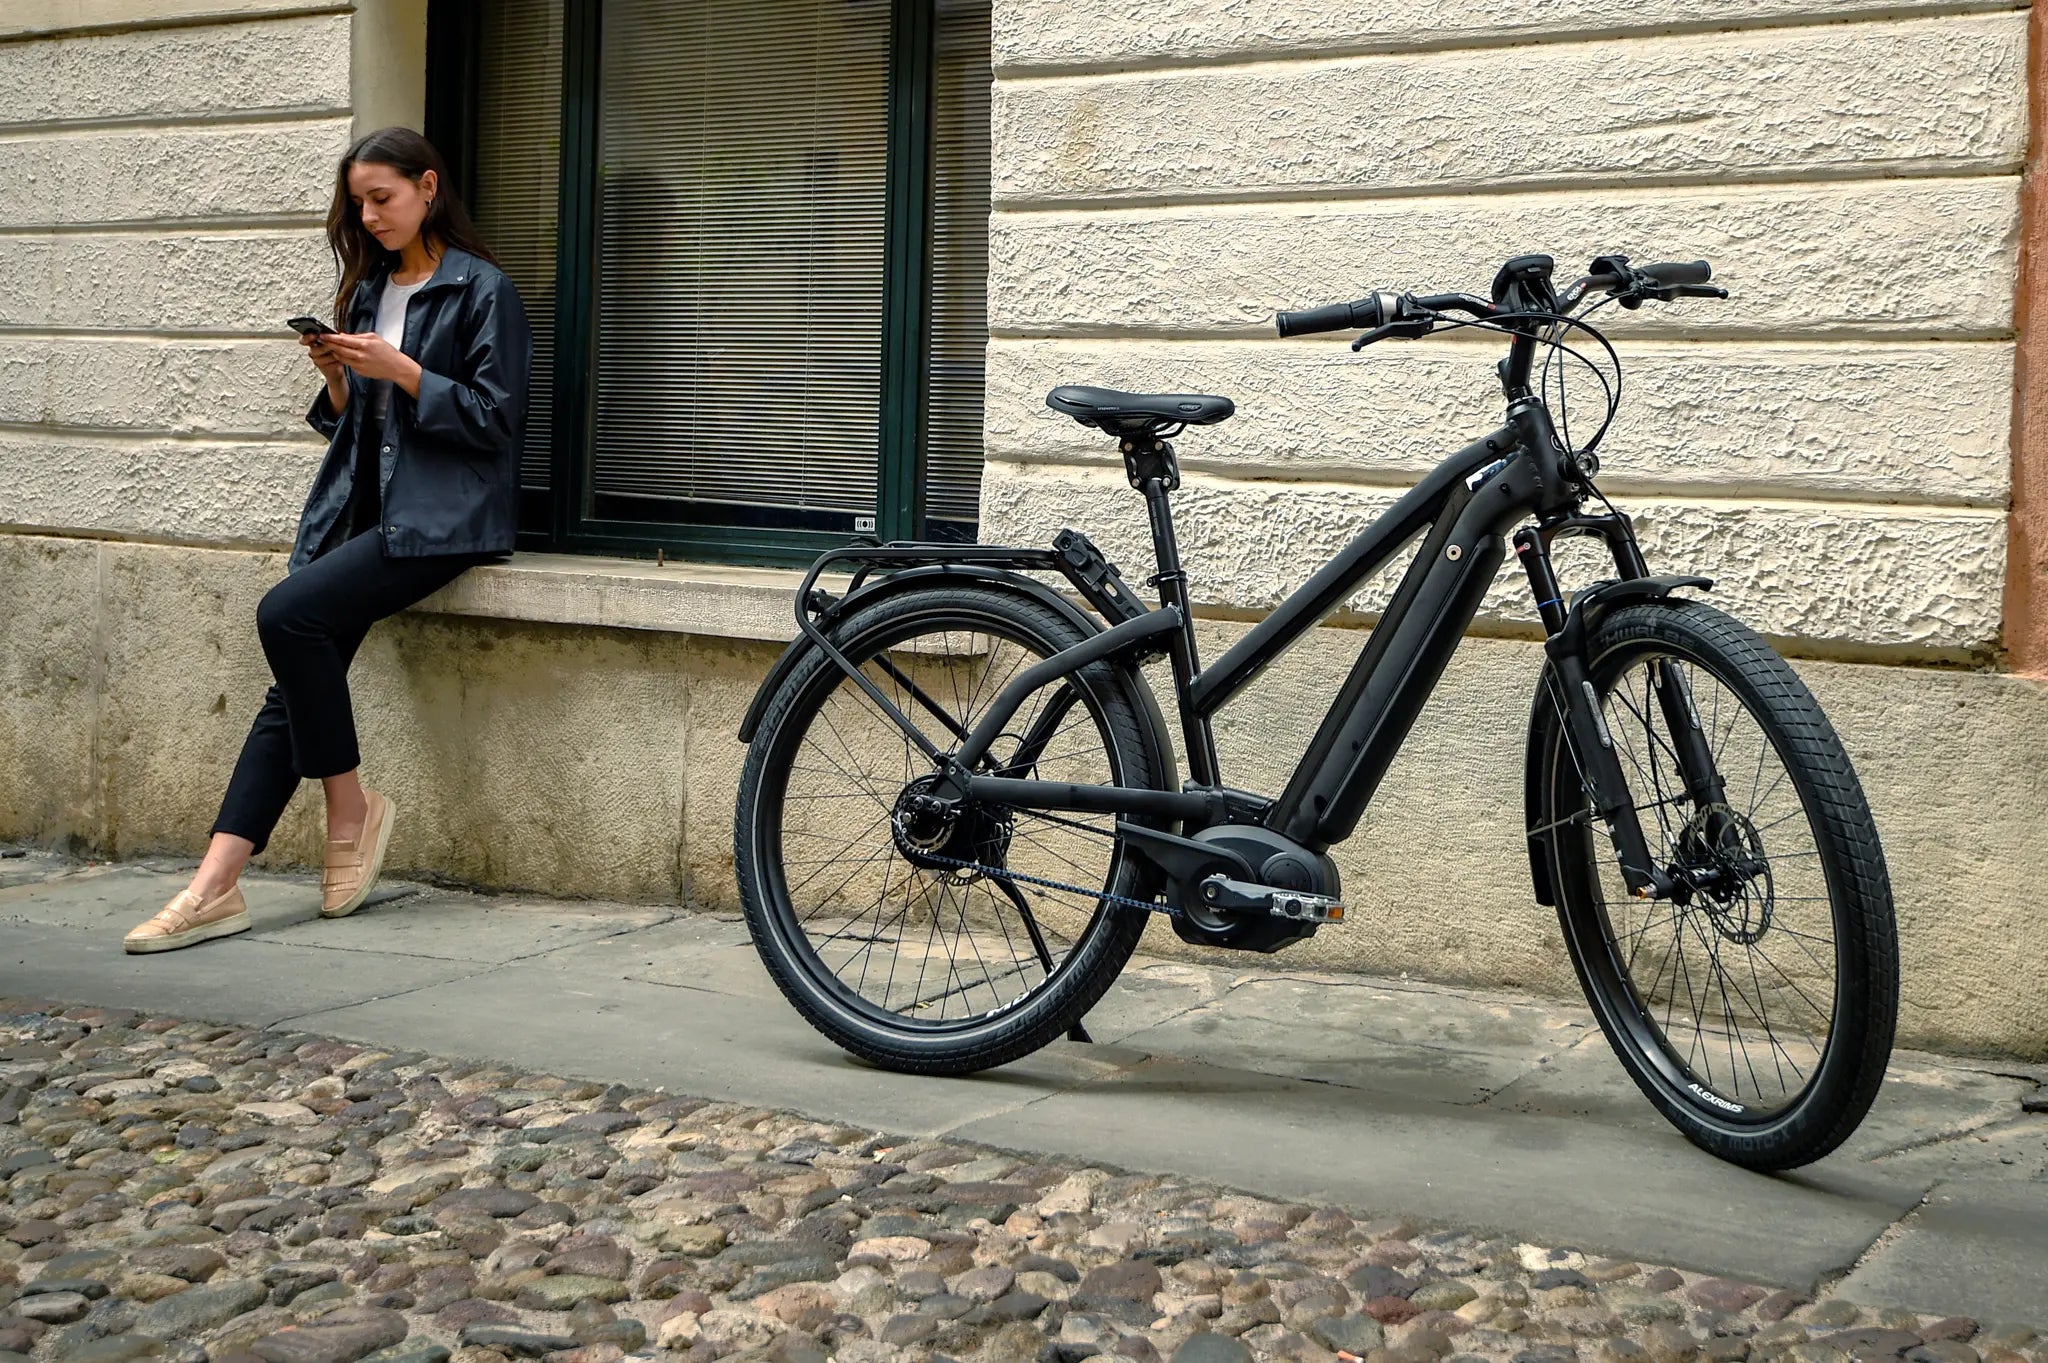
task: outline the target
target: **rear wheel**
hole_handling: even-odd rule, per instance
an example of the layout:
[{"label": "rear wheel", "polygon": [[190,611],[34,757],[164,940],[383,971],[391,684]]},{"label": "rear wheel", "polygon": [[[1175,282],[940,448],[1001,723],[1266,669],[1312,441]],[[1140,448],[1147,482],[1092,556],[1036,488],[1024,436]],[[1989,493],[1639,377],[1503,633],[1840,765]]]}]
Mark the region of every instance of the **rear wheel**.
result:
[{"label": "rear wheel", "polygon": [[[794,1006],[834,1043],[874,1063],[910,1072],[960,1074],[1009,1062],[1060,1036],[1096,1003],[1125,963],[1144,928],[1145,911],[1116,901],[1141,895],[1140,875],[1116,841],[1114,817],[973,804],[941,823],[926,816],[919,799],[935,782],[933,762],[821,651],[794,668],[766,708],[743,769],[735,828],[736,870],[748,923],[765,966]],[[1006,685],[1029,666],[1086,638],[1073,621],[1017,592],[950,586],[902,593],[857,611],[833,629],[834,643],[941,752],[953,751]],[[1084,784],[1156,785],[1138,705],[1123,674],[1100,663],[1038,689],[1025,700],[983,766],[989,774]]]},{"label": "rear wheel", "polygon": [[[1878,835],[1849,759],[1823,713],[1796,674],[1760,637],[1725,614],[1697,602],[1664,601],[1617,609],[1598,626],[1589,648],[1589,673],[1655,863],[1680,885],[1669,900],[1637,900],[1626,889],[1604,823],[1595,816],[1560,719],[1547,726],[1548,808],[1543,820],[1561,926],[1581,982],[1611,1045],[1644,1094],[1691,1140],[1725,1159],[1759,1169],[1782,1169],[1818,1160],[1851,1134],[1874,1100],[1891,1051],[1898,994],[1896,933],[1887,871]],[[1719,799],[1702,798],[1681,773],[1679,755],[1694,735],[1676,732],[1673,721],[1702,737],[1723,785]]]}]

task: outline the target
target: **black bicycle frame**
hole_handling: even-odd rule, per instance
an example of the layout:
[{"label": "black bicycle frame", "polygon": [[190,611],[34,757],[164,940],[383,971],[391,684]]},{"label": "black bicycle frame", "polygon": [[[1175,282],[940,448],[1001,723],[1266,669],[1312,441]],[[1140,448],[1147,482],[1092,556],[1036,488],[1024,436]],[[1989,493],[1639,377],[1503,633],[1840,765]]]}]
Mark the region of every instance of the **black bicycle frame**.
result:
[{"label": "black bicycle frame", "polygon": [[[963,561],[1062,571],[1116,624],[1085,642],[1039,661],[1008,683],[969,731],[949,725],[960,744],[951,754],[940,752],[798,608],[801,627],[933,761],[944,777],[934,794],[1034,809],[1110,813],[1207,825],[1247,814],[1242,795],[1222,788],[1211,717],[1418,536],[1420,547],[1281,795],[1250,810],[1263,825],[1319,853],[1350,837],[1504,561],[1511,528],[1535,520],[1515,541],[1548,633],[1574,746],[1599,810],[1612,829],[1631,890],[1660,893],[1667,888],[1651,862],[1611,744],[1590,737],[1607,732],[1586,682],[1582,630],[1569,626],[1549,559],[1549,544],[1561,534],[1598,534],[1608,541],[1621,579],[1650,581],[1626,518],[1577,516],[1580,500],[1543,404],[1525,391],[1510,403],[1507,424],[1460,450],[1426,476],[1208,668],[1200,667],[1192,610],[1166,498],[1179,481],[1172,447],[1162,438],[1124,442],[1131,481],[1148,502],[1157,568],[1158,610],[1132,610],[1115,577],[1105,601],[1100,576],[1085,578],[1055,552],[908,544],[836,552],[865,563]],[[1171,663],[1190,780],[1181,792],[1040,781],[977,770],[1030,693],[1093,665],[1163,652]],[[1686,713],[1691,701],[1676,679],[1660,688],[1667,715]]]}]

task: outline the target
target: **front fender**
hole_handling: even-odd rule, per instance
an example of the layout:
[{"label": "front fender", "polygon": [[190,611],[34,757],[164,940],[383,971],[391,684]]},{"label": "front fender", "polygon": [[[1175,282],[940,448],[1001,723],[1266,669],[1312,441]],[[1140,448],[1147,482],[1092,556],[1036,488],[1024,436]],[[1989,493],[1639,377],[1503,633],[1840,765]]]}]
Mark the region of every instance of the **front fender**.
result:
[{"label": "front fender", "polygon": [[[926,587],[938,581],[965,582],[1012,592],[1054,611],[1088,637],[1104,631],[1102,621],[1044,583],[1018,573],[974,564],[937,564],[907,569],[871,580],[832,606],[829,619],[819,622],[829,630],[830,620],[897,594]],[[1178,770],[1170,732],[1153,691],[1131,663],[1112,661],[1111,665],[1125,671],[1142,709],[1153,768],[1160,775],[1164,789],[1178,789]],[[816,645],[801,633],[784,649],[762,682],[742,722],[738,737],[751,744],[773,695]]]}]

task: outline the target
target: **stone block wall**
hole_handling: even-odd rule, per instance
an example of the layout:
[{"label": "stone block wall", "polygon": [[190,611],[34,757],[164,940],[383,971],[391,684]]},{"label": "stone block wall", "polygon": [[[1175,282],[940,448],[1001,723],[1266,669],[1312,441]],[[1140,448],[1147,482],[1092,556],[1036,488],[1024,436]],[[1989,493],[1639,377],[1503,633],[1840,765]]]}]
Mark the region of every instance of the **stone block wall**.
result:
[{"label": "stone block wall", "polygon": [[[138,846],[123,818],[187,786],[217,789],[266,673],[250,627],[252,603],[205,588],[207,557],[221,546],[287,543],[324,445],[302,419],[318,380],[282,320],[301,311],[330,315],[333,272],[321,230],[335,166],[351,135],[357,97],[349,7],[302,0],[19,0],[0,9],[0,544],[0,597],[12,610],[0,674],[0,831],[99,852]],[[190,711],[121,703],[156,665],[215,695]],[[212,816],[205,812],[184,835],[156,845],[193,847]]]},{"label": "stone block wall", "polygon": [[[1370,289],[1482,292],[1505,257],[1547,251],[1569,279],[1595,254],[1621,250],[1639,261],[1708,258],[1735,299],[1603,313],[1627,366],[1623,408],[1602,452],[1602,485],[1638,520],[1654,569],[1713,575],[1713,600],[1774,636],[1833,715],[1864,780],[1891,862],[1903,953],[1902,1036],[1911,1044],[2048,1052],[2048,992],[2026,965],[2048,947],[2035,906],[2048,775],[2038,755],[2044,688],[2001,674],[2015,379],[2015,290],[2028,133],[2028,9],[1972,0],[1396,0],[1374,5],[1271,0],[1007,0],[996,8],[991,318],[982,537],[1042,544],[1063,524],[1087,528],[1136,579],[1151,570],[1144,514],[1110,441],[1042,407],[1056,383],[1228,394],[1239,414],[1178,438],[1185,480],[1175,507],[1211,658],[1441,458],[1499,421],[1495,338],[1453,333],[1350,353],[1347,335],[1277,340],[1273,312],[1359,297]],[[1430,704],[1355,839],[1336,851],[1354,913],[1292,957],[1377,972],[1574,991],[1553,916],[1533,903],[1520,838],[1520,736],[1540,658],[1525,584],[1509,569]],[[1279,790],[1366,637],[1361,628],[1320,629],[1217,718],[1227,780],[1256,790]],[[1363,588],[1341,625],[1368,625],[1397,574]],[[1598,420],[1599,385],[1577,379],[1574,427]],[[1603,572],[1590,556],[1562,563],[1568,588]]]},{"label": "stone block wall", "polygon": [[317,379],[281,321],[298,312],[332,314],[332,273],[321,228],[335,165],[352,132],[351,15],[344,7],[283,0],[268,3],[125,5],[24,0],[0,15],[0,525],[193,543],[274,544],[288,540],[323,446],[302,421]]},{"label": "stone block wall", "polygon": [[[1107,442],[1041,408],[1054,382],[1225,392],[1241,415],[1178,441],[1190,475],[1181,499],[1191,570],[1215,606],[1267,608],[1434,461],[1498,419],[1492,341],[1454,334],[1350,354],[1344,336],[1272,340],[1272,312],[1354,297],[1374,288],[1483,291],[1504,257],[1550,251],[1567,278],[1596,253],[1618,249],[1639,260],[1709,258],[1735,299],[1605,313],[1628,364],[1624,410],[1602,450],[1605,486],[1638,514],[1655,564],[1719,577],[1717,599],[1804,654],[1970,662],[1997,655],[2005,564],[2019,171],[2026,152],[2026,12],[2009,5],[1811,0],[1516,5],[1486,0],[1331,6],[1214,0],[1020,0],[997,7],[991,365],[983,536],[1037,541],[1065,521],[1090,524],[1125,562],[1144,562],[1143,521]],[[1525,589],[1505,578],[1485,610],[1494,631],[1529,628]],[[1598,385],[1579,378],[1580,411],[1597,420]]]}]

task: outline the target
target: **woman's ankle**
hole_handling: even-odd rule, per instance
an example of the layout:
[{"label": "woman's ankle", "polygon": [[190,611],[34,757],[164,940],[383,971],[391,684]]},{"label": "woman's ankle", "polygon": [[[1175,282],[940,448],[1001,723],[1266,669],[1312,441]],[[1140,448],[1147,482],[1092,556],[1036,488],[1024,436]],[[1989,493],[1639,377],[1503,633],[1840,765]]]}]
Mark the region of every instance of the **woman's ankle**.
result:
[{"label": "woman's ankle", "polygon": [[202,869],[192,880],[187,888],[204,902],[210,902],[232,891],[238,884],[239,874],[224,875]]}]

